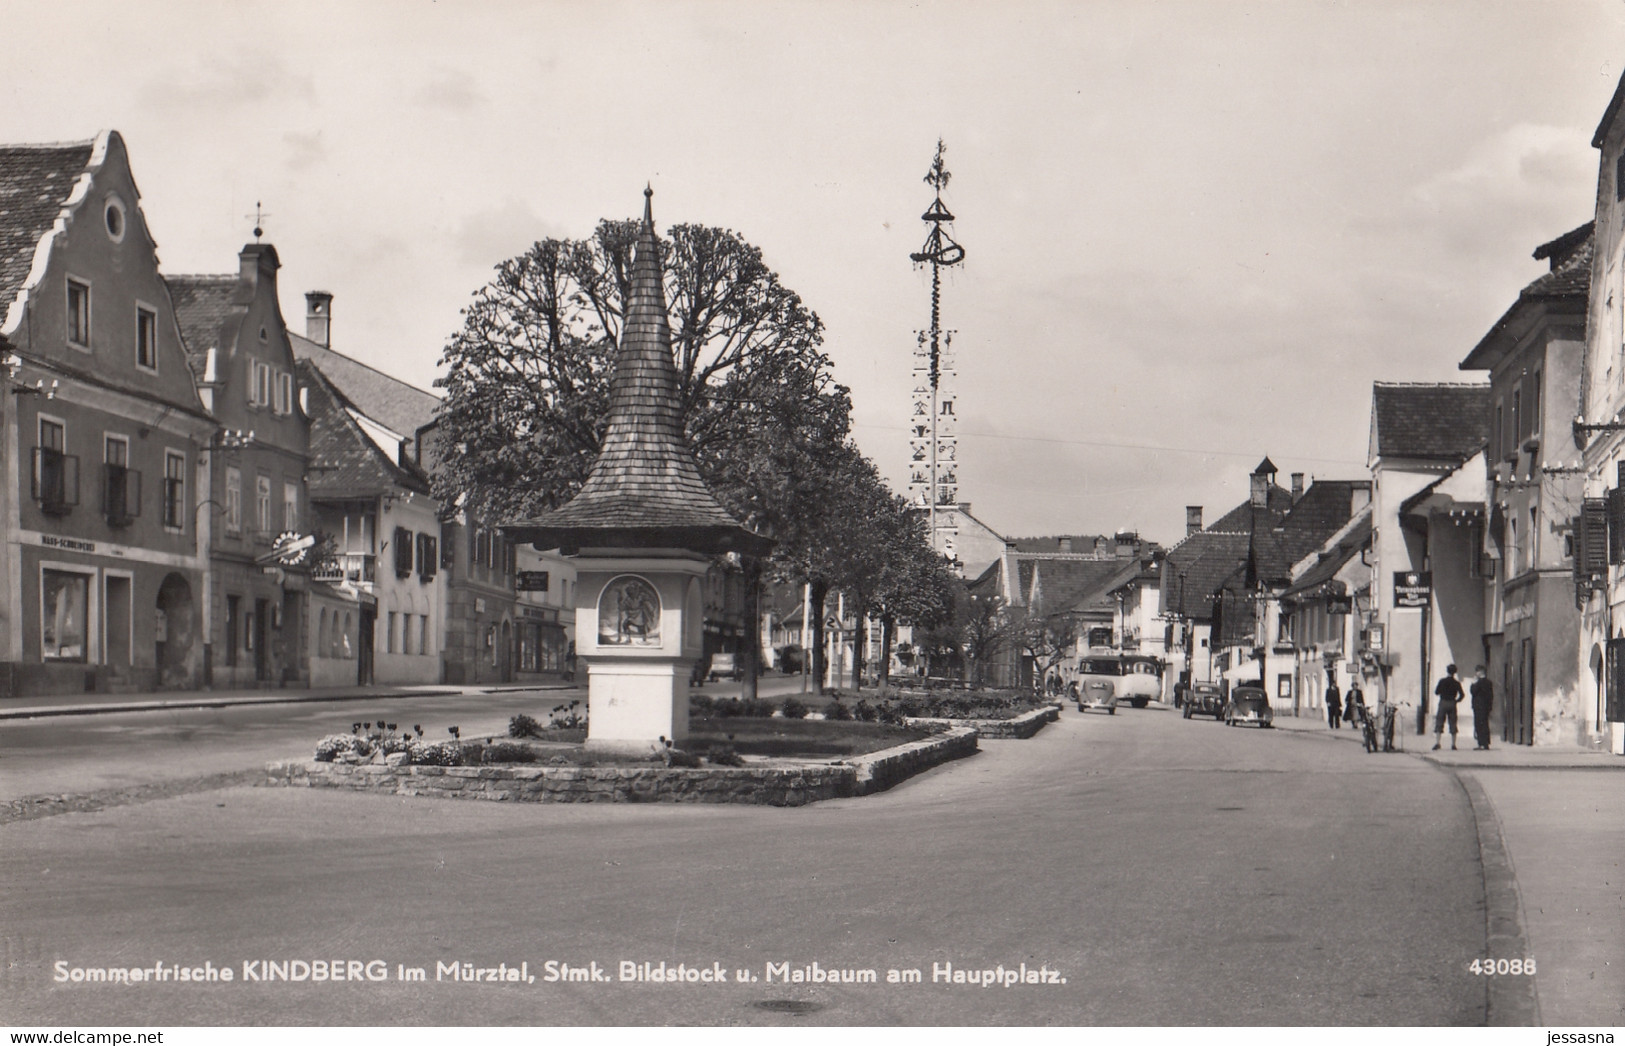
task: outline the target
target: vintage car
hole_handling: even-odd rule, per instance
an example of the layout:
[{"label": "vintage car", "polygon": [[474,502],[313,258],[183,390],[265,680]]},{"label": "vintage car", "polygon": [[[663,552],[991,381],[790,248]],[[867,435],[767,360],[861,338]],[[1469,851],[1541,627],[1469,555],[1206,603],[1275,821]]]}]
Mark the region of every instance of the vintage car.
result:
[{"label": "vintage car", "polygon": [[1146,708],[1151,701],[1160,699],[1162,691],[1162,662],[1156,658],[1144,655],[1126,654],[1119,658],[1122,673],[1118,681],[1118,695],[1121,700],[1126,700],[1136,708]]},{"label": "vintage car", "polygon": [[1262,728],[1272,728],[1273,714],[1267,693],[1261,688],[1256,686],[1242,686],[1233,688],[1224,713],[1224,721],[1231,726],[1246,724],[1254,724]]},{"label": "vintage car", "polygon": [[743,677],[742,667],[738,665],[735,655],[731,653],[721,652],[712,655],[707,676],[710,681],[725,679],[740,681]]},{"label": "vintage car", "polygon": [[1083,657],[1078,664],[1078,674],[1074,684],[1077,688],[1077,707],[1080,712],[1090,709],[1103,709],[1114,716],[1118,700],[1118,688],[1123,670],[1120,659],[1114,656],[1102,656]]},{"label": "vintage car", "polygon": [[1223,693],[1217,685],[1205,682],[1192,684],[1184,695],[1183,717],[1189,719],[1196,715],[1212,715],[1216,721],[1223,721],[1226,707],[1226,703]]}]

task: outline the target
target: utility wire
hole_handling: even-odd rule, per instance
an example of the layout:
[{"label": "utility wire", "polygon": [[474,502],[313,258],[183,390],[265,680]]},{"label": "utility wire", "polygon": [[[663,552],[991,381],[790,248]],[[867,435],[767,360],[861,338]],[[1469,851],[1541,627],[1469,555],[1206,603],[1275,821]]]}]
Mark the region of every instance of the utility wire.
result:
[{"label": "utility wire", "polygon": [[[1055,444],[1138,450],[1206,456],[1223,456],[1239,458],[1250,458],[1259,451],[1229,451],[1210,448],[1190,448],[1118,442],[1002,434],[961,429],[959,435],[998,440],[1048,443]],[[1363,460],[1294,456],[1296,460],[1332,464],[1354,465],[1363,469],[1368,463]],[[908,426],[886,425],[853,422],[851,428],[891,431],[908,431]]]}]

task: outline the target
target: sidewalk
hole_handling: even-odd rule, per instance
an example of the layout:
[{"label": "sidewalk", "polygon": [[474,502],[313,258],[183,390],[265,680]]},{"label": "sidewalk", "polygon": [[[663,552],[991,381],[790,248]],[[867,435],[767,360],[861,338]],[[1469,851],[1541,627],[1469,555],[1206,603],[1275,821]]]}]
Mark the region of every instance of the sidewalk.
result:
[{"label": "sidewalk", "polygon": [[[1494,743],[1488,751],[1475,751],[1470,732],[1457,737],[1458,749],[1452,750],[1447,742],[1439,751],[1432,751],[1434,734],[1418,735],[1412,730],[1397,729],[1395,739],[1399,752],[1387,754],[1408,754],[1449,769],[1558,769],[1625,770],[1625,758],[1600,749],[1592,750],[1568,747],[1540,747]],[[1275,728],[1303,733],[1317,734],[1331,741],[1362,744],[1361,731],[1346,725],[1333,732],[1323,718],[1279,716],[1274,720]]]},{"label": "sidewalk", "polygon": [[505,692],[571,690],[577,684],[565,683],[524,684],[361,686],[306,689],[302,688],[241,690],[166,691],[158,693],[86,693],[21,697],[0,702],[0,720],[116,713],[274,704],[351,701],[380,697],[416,697],[489,694]]},{"label": "sidewalk", "polygon": [[[1537,960],[1535,978],[1497,977],[1486,980],[1491,1025],[1613,1026],[1625,1023],[1625,788],[1625,780],[1592,771],[1625,770],[1625,758],[1603,751],[1494,744],[1489,751],[1474,751],[1470,738],[1456,750],[1432,751],[1433,734],[1396,737],[1406,753],[1452,773],[1465,789],[1477,822],[1485,874],[1487,946],[1492,958]],[[1333,732],[1323,720],[1285,717],[1276,720],[1277,728],[1338,743],[1360,744],[1360,732],[1346,728]]]}]

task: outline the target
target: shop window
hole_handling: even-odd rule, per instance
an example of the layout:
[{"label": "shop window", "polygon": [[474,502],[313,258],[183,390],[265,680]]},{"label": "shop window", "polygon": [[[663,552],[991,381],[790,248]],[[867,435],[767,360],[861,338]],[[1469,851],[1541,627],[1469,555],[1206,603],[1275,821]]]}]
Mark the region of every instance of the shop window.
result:
[{"label": "shop window", "polygon": [[87,618],[89,575],[46,568],[42,570],[42,604],[41,623],[42,659],[49,661],[87,662]]}]

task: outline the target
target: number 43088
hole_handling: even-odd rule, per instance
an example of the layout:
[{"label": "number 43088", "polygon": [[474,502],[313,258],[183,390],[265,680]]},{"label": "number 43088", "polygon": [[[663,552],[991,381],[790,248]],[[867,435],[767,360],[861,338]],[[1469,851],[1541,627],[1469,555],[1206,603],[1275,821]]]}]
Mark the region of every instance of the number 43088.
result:
[{"label": "number 43088", "polygon": [[1536,975],[1536,962],[1535,958],[1519,959],[1486,959],[1474,959],[1469,965],[1470,972],[1479,975]]}]

